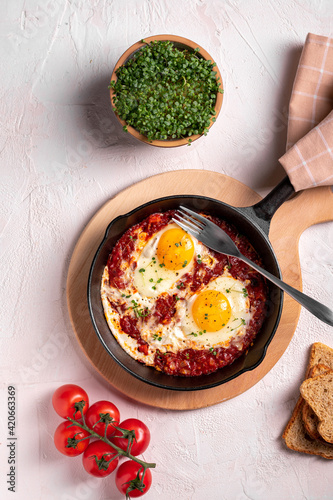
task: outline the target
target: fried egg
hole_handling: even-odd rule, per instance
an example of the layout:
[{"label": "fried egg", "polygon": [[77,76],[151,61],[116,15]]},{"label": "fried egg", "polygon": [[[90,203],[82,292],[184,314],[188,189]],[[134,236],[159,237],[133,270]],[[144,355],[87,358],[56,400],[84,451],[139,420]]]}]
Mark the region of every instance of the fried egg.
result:
[{"label": "fried egg", "polygon": [[156,297],[162,293],[172,288],[174,284],[193,268],[194,256],[203,251],[203,246],[197,241],[175,224],[169,224],[164,228],[152,236],[145,245],[137,259],[137,266],[134,272],[134,286],[140,295],[144,297]]},{"label": "fried egg", "polygon": [[250,303],[246,288],[246,284],[239,280],[229,276],[220,276],[212,281],[202,290],[194,295],[187,301],[183,316],[181,320],[182,328],[186,336],[192,338],[197,345],[210,347],[224,344],[229,341],[231,337],[244,334],[247,326],[251,318]]}]

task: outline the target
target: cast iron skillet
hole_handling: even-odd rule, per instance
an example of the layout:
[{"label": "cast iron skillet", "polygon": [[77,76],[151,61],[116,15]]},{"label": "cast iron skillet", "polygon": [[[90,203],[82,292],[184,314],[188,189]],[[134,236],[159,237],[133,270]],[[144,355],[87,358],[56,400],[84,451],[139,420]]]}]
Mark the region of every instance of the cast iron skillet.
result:
[{"label": "cast iron skillet", "polygon": [[143,365],[129,356],[119,345],[110,331],[105,318],[100,297],[100,284],[104,268],[115,243],[128,228],[155,212],[177,209],[180,204],[198,211],[202,210],[219,217],[236,226],[242,234],[246,236],[262,258],[263,266],[274,275],[281,277],[280,269],[268,236],[270,221],[277,208],[295,192],[288,178],[284,178],[265,198],[255,205],[243,208],[236,208],[217,200],[208,197],[187,195],[165,197],[148,202],[126,214],[116,218],[107,227],[104,239],[101,243],[93,260],[88,281],[88,304],[93,325],[99,340],[110,355],[121,367],[135,377],[148,384],[165,389],[184,391],[191,391],[211,388],[227,382],[244,373],[257,367],[264,359],[268,346],[276,331],[282,311],[283,292],[274,285],[268,282],[269,290],[268,311],[264,323],[253,344],[249,349],[247,353],[238,358],[234,363],[211,374],[197,377],[189,377],[169,376],[154,369]]}]

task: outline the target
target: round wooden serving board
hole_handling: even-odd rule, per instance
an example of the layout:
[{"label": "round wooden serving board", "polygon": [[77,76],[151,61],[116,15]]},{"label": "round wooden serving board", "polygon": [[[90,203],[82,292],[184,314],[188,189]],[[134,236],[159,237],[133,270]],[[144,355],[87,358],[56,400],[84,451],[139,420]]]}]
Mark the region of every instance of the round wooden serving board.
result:
[{"label": "round wooden serving board", "polygon": [[[280,324],[263,361],[257,368],[244,374],[229,382],[211,389],[187,392],[161,389],[142,382],[126,372],[109,355],[100,343],[91,323],[87,301],[87,284],[90,267],[94,256],[110,221],[119,215],[125,214],[140,205],[156,198],[173,195],[197,194],[214,198],[235,206],[249,206],[260,200],[260,196],[242,183],[216,172],[199,170],[180,170],[154,176],[131,186],[110,200],[98,211],[85,228],[76,245],[70,263],[67,281],[67,298],[70,317],[74,331],[83,350],[95,368],[116,388],[127,396],[146,404],[161,408],[182,410],[200,408],[219,403],[239,395],[261,380],[280,358],[289,344],[296,327],[300,311],[300,305],[285,294],[283,310]],[[272,219],[269,237],[280,265],[284,281],[301,290],[301,279],[298,249],[299,237],[306,228],[316,223],[333,220],[333,195],[329,187],[320,187],[299,193],[280,207]]]}]

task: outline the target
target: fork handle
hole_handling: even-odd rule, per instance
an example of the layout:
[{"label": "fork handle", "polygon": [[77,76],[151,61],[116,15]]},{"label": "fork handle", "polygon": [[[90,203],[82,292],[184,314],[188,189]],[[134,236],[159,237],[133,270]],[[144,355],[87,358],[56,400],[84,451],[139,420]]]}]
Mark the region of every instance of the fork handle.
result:
[{"label": "fork handle", "polygon": [[241,254],[237,256],[244,262],[256,270],[265,277],[287,293],[315,316],[324,322],[333,327],[333,311],[324,305],[289,285],[279,279],[250,260]]}]

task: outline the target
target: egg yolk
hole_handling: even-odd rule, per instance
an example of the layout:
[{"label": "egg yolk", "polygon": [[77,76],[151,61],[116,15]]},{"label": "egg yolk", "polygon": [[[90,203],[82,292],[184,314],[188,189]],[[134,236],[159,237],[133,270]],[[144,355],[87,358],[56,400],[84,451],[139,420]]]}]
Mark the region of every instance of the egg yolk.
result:
[{"label": "egg yolk", "polygon": [[187,266],[188,263],[192,260],[194,252],[194,245],[190,236],[180,228],[173,228],[164,232],[159,239],[157,250],[157,256],[161,265],[163,265],[170,270],[178,270]]},{"label": "egg yolk", "polygon": [[194,321],[201,330],[205,330],[208,332],[216,332],[226,325],[230,318],[231,314],[231,308],[229,302],[223,293],[215,290],[206,290],[199,295],[192,306],[192,313]]}]

